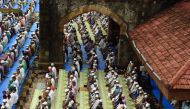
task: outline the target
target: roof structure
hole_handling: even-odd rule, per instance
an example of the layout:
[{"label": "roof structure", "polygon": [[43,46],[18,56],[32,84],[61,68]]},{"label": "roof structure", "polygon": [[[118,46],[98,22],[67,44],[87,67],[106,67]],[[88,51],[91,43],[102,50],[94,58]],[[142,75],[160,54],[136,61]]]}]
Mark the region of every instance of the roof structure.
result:
[{"label": "roof structure", "polygon": [[151,19],[145,23],[138,26],[134,29],[129,32],[129,34],[133,41],[135,42],[136,46],[142,54],[143,54],[147,61],[161,79],[163,80],[164,84],[171,86],[172,89],[190,89],[190,1],[188,0],[179,3],[170,8],[163,11],[156,15]]}]

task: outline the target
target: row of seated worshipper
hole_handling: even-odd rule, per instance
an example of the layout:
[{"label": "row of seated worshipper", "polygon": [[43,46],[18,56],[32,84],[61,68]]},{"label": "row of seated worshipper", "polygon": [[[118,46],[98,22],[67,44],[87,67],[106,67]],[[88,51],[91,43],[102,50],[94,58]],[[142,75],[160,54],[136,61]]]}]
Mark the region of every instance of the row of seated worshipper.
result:
[{"label": "row of seated worshipper", "polygon": [[137,109],[149,109],[151,108],[150,105],[147,100],[148,96],[149,95],[145,92],[144,92],[142,88],[137,81],[137,70],[136,72],[137,67],[133,67],[133,65],[134,65],[132,61],[130,61],[128,65],[126,74],[125,76],[127,85],[129,89],[129,94],[131,98],[135,101],[135,106],[136,104]]},{"label": "row of seated worshipper", "polygon": [[0,0],[0,7],[3,8],[8,9],[13,8],[15,4],[18,4],[18,1],[16,0]]},{"label": "row of seated worshipper", "polygon": [[66,91],[65,89],[66,97],[64,103],[63,109],[77,109],[77,104],[76,97],[78,93],[78,74],[77,70],[73,67],[72,68],[72,72],[71,70],[68,74],[68,83]]},{"label": "row of seated worshipper", "polygon": [[[19,16],[16,17],[13,13],[7,14],[3,14],[3,16],[1,12],[0,14],[0,34],[2,37],[0,39],[0,53],[2,53],[7,44],[10,40],[18,31],[19,30],[21,29],[21,24],[16,22],[19,22],[18,19]],[[22,26],[24,27],[23,24]]]},{"label": "row of seated worshipper", "polygon": [[[48,68],[48,74],[47,72],[45,77],[48,78],[49,78],[51,75],[53,79],[56,80],[57,80],[58,76],[57,78],[57,70],[54,64],[55,63],[51,63],[51,64]],[[55,85],[54,83],[53,85]]]},{"label": "row of seated worshipper", "polygon": [[77,104],[76,97],[78,93],[78,79],[80,76],[80,72],[82,68],[83,62],[82,57],[82,53],[80,49],[80,44],[76,41],[74,39],[74,43],[70,45],[73,47],[71,47],[73,56],[72,57],[73,60],[72,63],[73,64],[71,69],[68,73],[68,80],[67,89],[65,90],[66,96],[65,101],[63,107],[65,109],[69,108],[70,109],[77,109]]},{"label": "row of seated worshipper", "polygon": [[105,71],[106,73],[105,78],[107,82],[106,86],[108,86],[108,90],[109,90],[108,96],[111,98],[113,105],[115,109],[127,109],[126,97],[123,93],[123,88],[121,84],[119,83],[118,76],[118,72],[114,69],[116,69],[116,67],[114,63],[115,63],[115,56],[114,52],[110,51],[109,51],[108,55],[107,55],[105,64],[106,68],[105,66]]},{"label": "row of seated worshipper", "polygon": [[[83,62],[82,57],[82,53],[80,49],[81,49],[81,47],[78,41],[77,42],[77,38],[73,38],[76,37],[76,31],[73,31],[73,26],[71,26],[71,23],[69,23],[65,25],[65,27],[64,32],[67,38],[63,40],[65,41],[63,42],[67,42],[65,44],[65,53],[66,51],[65,55],[67,59],[68,57],[68,51],[69,53],[68,48],[69,46],[72,50],[72,51],[73,67],[78,71],[76,72],[80,72],[81,68],[82,70]],[[66,59],[65,62],[67,61]]]},{"label": "row of seated worshipper", "polygon": [[102,26],[107,33],[108,31],[108,26],[109,22],[108,24],[109,18],[109,17],[105,15],[101,15],[100,17],[100,21],[102,25]]},{"label": "row of seated worshipper", "polygon": [[[7,49],[9,50],[5,52],[7,53],[4,53],[0,59],[1,61],[0,60],[0,64],[1,78],[2,76],[1,80],[4,79],[4,78],[8,72],[10,67],[12,67],[13,63],[16,61],[18,56],[19,56],[20,50],[22,47],[28,35],[28,33],[26,29],[26,26],[22,25],[22,23],[20,22],[17,23],[12,27],[10,32],[13,32],[14,34],[18,33],[15,41],[12,46]],[[38,44],[39,42],[39,37],[38,39],[39,33],[39,29],[36,29],[35,33],[32,34],[32,39],[34,36],[34,41],[35,39]],[[29,20],[25,20],[25,22],[29,22]],[[1,47],[1,42],[0,45]],[[5,37],[7,37],[6,35]]]},{"label": "row of seated worshipper", "polygon": [[105,72],[109,72],[108,71],[110,67],[115,68],[115,53],[114,52],[110,50],[109,52],[108,50],[107,56],[105,62]]},{"label": "row of seated worshipper", "polygon": [[[104,21],[103,20],[108,17],[106,17],[106,16],[102,14],[95,11],[92,11],[91,13],[90,11],[88,17],[89,15],[88,20],[89,21],[93,32],[96,37],[96,42],[98,39],[98,42],[101,38],[102,36],[103,38],[103,34],[100,26],[99,26],[97,21],[100,21],[100,23]],[[108,22],[103,22],[105,23],[107,23],[108,26]]]},{"label": "row of seated worshipper", "polygon": [[[80,15],[71,21],[72,22],[70,23],[75,22],[78,24],[78,30],[81,35],[81,39],[84,45],[85,45],[90,41],[92,41],[89,36],[89,34],[87,30],[87,28],[85,24],[85,19],[84,21],[85,17],[84,19],[85,12],[84,14]],[[72,31],[75,32],[77,31],[76,28],[72,28]],[[89,51],[91,50],[86,50]]]},{"label": "row of seated worshipper", "polygon": [[108,95],[112,101],[113,105],[115,109],[127,109],[126,97],[125,96],[123,93],[122,85],[120,84],[119,83],[118,78],[118,74],[111,65],[108,65],[108,70],[107,68],[105,78],[107,82],[106,86],[108,86],[109,93],[108,94]]},{"label": "row of seated worshipper", "polygon": [[67,47],[73,45],[74,45],[75,41],[76,43],[77,38],[76,31],[73,25],[72,21],[68,22],[68,23],[64,25],[64,35],[65,33],[64,41],[67,46]]},{"label": "row of seated worshipper", "polygon": [[[71,71],[68,72],[68,83],[66,91],[65,89],[66,96],[63,107],[63,109],[77,109],[77,104],[76,97],[78,93],[78,84],[79,72],[78,72],[76,67],[74,66],[73,65]],[[74,64],[74,61],[73,62]]]},{"label": "row of seated worshipper", "polygon": [[95,47],[94,49],[93,47],[88,55],[88,60],[89,58],[88,63],[90,65],[90,69],[94,70],[95,71],[99,70],[98,69],[98,59],[97,55],[95,51]]},{"label": "row of seated worshipper", "polygon": [[[29,2],[28,3],[29,0],[0,0],[0,7],[6,9],[11,9],[16,8],[17,9],[24,10],[24,9],[27,5]],[[31,3],[35,3],[38,1],[36,0],[31,0],[33,2]],[[18,8],[17,6],[18,4]]]},{"label": "row of seated worshipper", "polygon": [[33,38],[32,36],[31,42],[27,47],[26,51],[22,51],[23,55],[19,60],[20,65],[19,66],[16,71],[12,76],[12,78],[9,82],[8,89],[5,91],[3,91],[3,102],[0,106],[0,109],[11,109],[13,105],[17,103],[18,99],[18,91],[19,85],[20,85],[22,80],[26,74],[26,71],[29,67],[29,62],[33,56],[34,56],[36,52],[35,52],[37,48],[35,47],[37,47],[37,43],[34,36]]},{"label": "row of seated worshipper", "polygon": [[45,76],[46,82],[44,90],[42,91],[42,95],[41,95],[37,98],[39,99],[38,104],[36,108],[37,109],[51,109],[51,105],[53,100],[54,100],[56,87],[56,81],[57,77],[56,79],[57,72],[56,68],[54,64],[55,63],[50,63],[52,64],[48,67],[48,71]]},{"label": "row of seated worshipper", "polygon": [[[26,13],[21,16],[17,16],[14,14],[13,13],[7,14],[0,13],[0,34],[2,37],[0,40],[0,54],[2,53],[7,44],[14,35],[19,32],[27,32],[26,29],[27,29],[26,24],[29,20],[31,16],[31,12],[34,12],[29,9],[28,10]],[[35,4],[32,4],[31,2],[31,6],[34,7],[35,7]]]},{"label": "row of seated worshipper", "polygon": [[97,73],[98,67],[97,61],[98,61],[97,57],[93,57],[98,54],[95,54],[95,51],[91,51],[91,58],[90,58],[92,61],[90,67],[91,65],[90,71],[89,69],[88,80],[88,85],[87,83],[88,90],[90,94],[89,95],[89,99],[90,103],[89,101],[90,107],[92,109],[103,109],[102,102],[102,100],[100,98],[100,92],[98,86],[98,81],[96,73]]},{"label": "row of seated worshipper", "polygon": [[[94,48],[95,44],[93,41],[93,40],[90,39],[89,34],[86,27],[85,23],[83,21],[81,22],[78,21],[78,19],[82,19],[82,16],[78,16],[77,18],[72,21],[70,22],[72,22],[76,21],[79,25],[78,31],[79,31],[80,32],[82,41],[86,52],[88,53],[89,52]],[[71,28],[74,29],[72,31],[74,32],[75,31],[76,33],[77,29],[76,31],[75,28]],[[77,38],[73,39],[76,40],[76,39]]]}]

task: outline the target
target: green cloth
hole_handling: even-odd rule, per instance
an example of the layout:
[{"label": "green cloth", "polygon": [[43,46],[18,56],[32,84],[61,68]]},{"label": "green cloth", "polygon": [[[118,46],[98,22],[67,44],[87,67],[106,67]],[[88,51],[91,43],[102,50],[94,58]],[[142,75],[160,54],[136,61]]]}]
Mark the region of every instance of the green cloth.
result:
[{"label": "green cloth", "polygon": [[27,65],[25,60],[24,61],[23,59],[22,64],[25,71],[27,69]]}]

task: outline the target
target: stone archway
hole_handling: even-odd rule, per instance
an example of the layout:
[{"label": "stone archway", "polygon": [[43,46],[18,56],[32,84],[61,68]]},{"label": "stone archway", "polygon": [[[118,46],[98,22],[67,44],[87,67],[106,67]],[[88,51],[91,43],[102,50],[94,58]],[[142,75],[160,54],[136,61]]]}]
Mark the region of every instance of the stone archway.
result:
[{"label": "stone archway", "polygon": [[128,29],[128,25],[127,24],[122,18],[109,8],[105,7],[106,6],[96,5],[84,5],[86,6],[82,6],[73,10],[71,13],[66,16],[64,16],[60,18],[59,27],[59,32],[63,32],[64,27],[64,23],[65,24],[74,18],[84,13],[91,11],[96,11],[108,16],[116,22],[120,27],[120,34],[124,34],[126,33]]},{"label": "stone archway", "polygon": [[130,51],[128,50],[129,48],[129,44],[126,40],[127,37],[126,36],[128,30],[128,26],[127,21],[126,23],[122,17],[121,17],[111,9],[104,6],[98,5],[86,5],[75,9],[72,11],[66,16],[60,17],[59,26],[59,30],[57,30],[61,33],[63,32],[64,28],[64,24],[68,23],[71,20],[82,14],[87,12],[94,11],[98,12],[110,17],[113,21],[119,25],[120,29],[120,31],[118,35],[123,37],[120,37],[118,43],[119,43],[118,48],[118,52],[117,56],[118,61],[117,62],[119,66],[124,65],[122,66],[126,66],[126,64],[127,64],[130,57],[131,56],[126,56],[128,55],[126,51]]},{"label": "stone archway", "polygon": [[[124,35],[127,33],[128,29],[128,25],[127,23],[122,16],[118,15],[118,12],[113,11],[113,9],[100,5],[94,4],[96,5],[84,5],[70,11],[69,14],[64,15],[59,17],[59,15],[54,13],[49,12],[48,16],[51,16],[51,20],[46,18],[43,18],[48,21],[42,24],[44,25],[40,27],[45,27],[45,29],[41,29],[41,33],[43,33],[42,37],[41,38],[41,51],[39,57],[40,57],[39,66],[43,66],[41,67],[47,66],[49,62],[53,62],[61,67],[62,67],[64,62],[64,58],[63,53],[64,53],[63,48],[63,39],[62,35],[64,27],[64,23],[65,24],[79,15],[91,11],[96,11],[110,17],[111,19],[119,25],[120,29],[120,31],[118,35]],[[122,49],[117,51],[119,52],[118,57],[122,57],[127,54],[126,53],[124,49],[122,48],[123,46],[127,46],[127,44],[123,44],[118,47]],[[127,61],[123,61],[124,65],[128,62]],[[119,60],[127,60],[123,58]],[[118,62],[121,63],[122,65],[122,62]],[[46,29],[49,28],[48,30]],[[45,32],[46,30],[46,34]]]}]

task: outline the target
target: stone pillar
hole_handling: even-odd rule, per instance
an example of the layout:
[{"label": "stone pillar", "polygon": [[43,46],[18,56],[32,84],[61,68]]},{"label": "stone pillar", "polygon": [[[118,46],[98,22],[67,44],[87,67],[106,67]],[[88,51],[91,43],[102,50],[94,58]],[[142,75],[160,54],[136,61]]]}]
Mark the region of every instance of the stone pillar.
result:
[{"label": "stone pillar", "polygon": [[132,60],[133,56],[133,51],[127,38],[125,35],[120,35],[118,46],[118,55],[117,66],[121,68],[126,68],[130,60]]},{"label": "stone pillar", "polygon": [[[42,68],[41,66],[43,66],[45,64],[49,62],[49,48],[48,50],[49,45],[48,47],[49,43],[48,40],[50,36],[50,34],[48,34],[47,29],[48,27],[49,29],[49,23],[48,23],[50,20],[48,14],[49,10],[48,3],[43,0],[41,1],[40,2],[41,6],[40,4],[40,45],[39,60],[39,67]],[[45,70],[45,67],[44,68]]]},{"label": "stone pillar", "polygon": [[108,29],[109,27],[108,32],[108,42],[114,43],[112,44],[115,46],[116,46],[119,40],[120,28],[120,26],[114,21],[110,18],[109,19],[109,24],[107,25],[109,25]]},{"label": "stone pillar", "polygon": [[56,66],[60,67],[58,68],[63,68],[63,38],[62,33],[59,33],[58,31],[58,27],[59,19],[58,10],[56,5],[55,2],[41,2],[40,17],[40,46],[39,63],[39,67],[43,69],[47,69],[47,66],[52,62],[54,62]]}]

